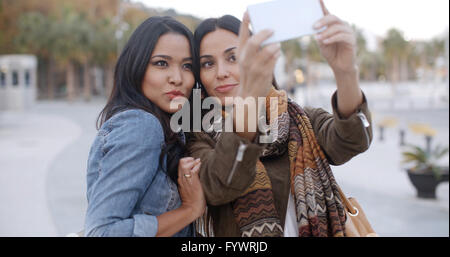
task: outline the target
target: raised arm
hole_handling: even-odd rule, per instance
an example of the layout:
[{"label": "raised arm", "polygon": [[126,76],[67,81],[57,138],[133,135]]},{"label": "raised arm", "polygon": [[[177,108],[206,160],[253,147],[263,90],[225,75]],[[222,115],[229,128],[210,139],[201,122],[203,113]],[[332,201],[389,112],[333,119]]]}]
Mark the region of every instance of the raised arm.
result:
[{"label": "raised arm", "polygon": [[330,164],[337,165],[342,165],[357,155],[367,150],[371,143],[373,138],[372,121],[371,116],[365,96],[363,95],[363,103],[357,107],[355,111],[348,117],[344,118],[340,113],[337,106],[338,99],[337,92],[332,97],[332,101],[333,115],[320,108],[304,108],[310,120],[319,144],[327,156]]},{"label": "raised arm", "polygon": [[359,71],[356,60],[356,36],[351,26],[334,15],[330,14],[322,0],[320,0],[324,14],[324,17],[315,24],[315,29],[320,29],[324,28],[323,32],[317,33],[315,37],[318,43],[321,53],[327,61],[334,73],[337,84],[337,107],[342,118],[347,118],[351,116],[363,102],[363,95],[359,86]]}]

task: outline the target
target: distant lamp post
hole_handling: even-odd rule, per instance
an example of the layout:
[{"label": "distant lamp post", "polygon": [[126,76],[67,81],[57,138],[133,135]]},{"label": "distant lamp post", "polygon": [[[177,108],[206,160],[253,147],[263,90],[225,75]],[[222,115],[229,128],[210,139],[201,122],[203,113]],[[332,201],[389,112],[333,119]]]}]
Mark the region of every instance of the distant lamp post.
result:
[{"label": "distant lamp post", "polygon": [[406,131],[404,129],[400,129],[399,134],[400,132],[400,146],[405,146],[405,139]]},{"label": "distant lamp post", "polygon": [[425,137],[426,145],[426,149],[427,153],[430,153],[431,151],[431,147],[432,139],[436,136],[437,132],[437,131],[428,125],[424,124],[416,123],[409,125],[410,130],[414,133],[422,135],[426,136]]},{"label": "distant lamp post", "polygon": [[384,118],[384,119],[380,121],[378,125],[379,127],[380,136],[379,140],[382,141],[384,140],[384,129],[388,127],[390,128],[394,127],[398,124],[398,120],[395,118]]}]

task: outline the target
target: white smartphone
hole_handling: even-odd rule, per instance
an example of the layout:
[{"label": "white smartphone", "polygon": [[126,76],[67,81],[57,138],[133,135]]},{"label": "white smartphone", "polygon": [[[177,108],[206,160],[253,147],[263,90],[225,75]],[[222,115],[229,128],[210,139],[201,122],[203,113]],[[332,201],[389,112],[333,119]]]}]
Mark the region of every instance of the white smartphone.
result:
[{"label": "white smartphone", "polygon": [[255,34],[265,29],[269,29],[274,31],[274,35],[263,43],[263,45],[280,42],[307,35],[315,34],[319,31],[313,29],[313,25],[324,16],[319,0],[276,0],[268,2],[252,5],[247,8],[253,30]]}]

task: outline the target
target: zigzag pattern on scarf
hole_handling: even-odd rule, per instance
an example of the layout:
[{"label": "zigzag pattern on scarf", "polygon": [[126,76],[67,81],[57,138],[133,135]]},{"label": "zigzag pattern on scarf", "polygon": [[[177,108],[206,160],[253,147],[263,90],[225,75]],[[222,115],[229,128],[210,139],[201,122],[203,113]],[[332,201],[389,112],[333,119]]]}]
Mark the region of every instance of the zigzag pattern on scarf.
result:
[{"label": "zigzag pattern on scarf", "polygon": [[267,145],[267,147],[263,150],[262,155],[263,157],[268,156],[279,156],[285,153],[287,149],[286,150],[285,143],[286,143],[288,138],[289,138],[289,126],[279,126],[279,124],[288,124],[290,119],[289,114],[286,112],[279,116],[278,121],[274,124],[270,124],[270,129],[272,133],[276,132],[277,136],[276,140],[271,144]]},{"label": "zigzag pattern on scarf", "polygon": [[303,145],[295,149],[291,144],[290,151],[290,158],[291,164],[294,168],[293,173],[291,176],[293,183],[291,190],[294,191],[294,195],[296,204],[297,218],[300,236],[343,236],[343,225],[345,221],[345,215],[342,206],[341,201],[335,199],[339,199],[339,194],[335,194],[336,190],[336,183],[328,163],[316,140],[311,124],[305,113],[297,106],[293,104],[288,107],[293,121],[291,128],[291,138],[296,138],[301,137]]},{"label": "zigzag pattern on scarf", "polygon": [[257,219],[271,217],[276,218],[276,213],[274,213],[269,204],[273,204],[273,201],[261,201],[261,204],[255,203],[254,202],[250,203],[245,207],[240,203],[238,208],[237,209],[241,211],[246,211],[249,213],[243,214],[239,214],[239,220],[240,218],[239,224],[243,226],[245,226],[251,223],[255,220]]},{"label": "zigzag pattern on scarf", "polygon": [[241,196],[243,196],[247,194],[252,191],[262,189],[271,189],[272,187],[271,182],[269,178],[266,173],[265,169],[262,163],[258,160],[256,164],[256,173],[255,178],[251,185],[247,188],[247,190],[242,193]]},{"label": "zigzag pattern on scarf", "polygon": [[[234,215],[242,234],[254,236],[262,236],[261,232],[268,233],[263,236],[281,236],[282,232],[279,218],[274,206],[274,201],[273,194],[271,189],[258,189],[242,196],[233,202],[233,211]],[[265,226],[266,222],[268,224],[276,224],[279,226]],[[270,230],[270,228],[274,229],[276,230]]]},{"label": "zigzag pattern on scarf", "polygon": [[[318,183],[313,181],[313,179],[307,179],[308,176],[318,171],[312,170],[305,170],[306,175],[301,174],[295,175],[295,187],[297,188],[295,196],[297,219],[300,234],[304,236],[339,236],[339,232],[343,232],[339,224],[341,224],[338,213],[336,210],[336,204],[334,195],[325,193],[324,191],[330,191],[325,187],[322,192],[322,186]],[[338,224],[337,227],[332,224]]]},{"label": "zigzag pattern on scarf", "polygon": [[245,231],[241,232],[242,237],[279,237],[283,234],[283,230],[281,226],[276,222],[270,222],[267,220],[260,225],[254,225],[256,224],[251,225],[251,229],[249,231]]}]

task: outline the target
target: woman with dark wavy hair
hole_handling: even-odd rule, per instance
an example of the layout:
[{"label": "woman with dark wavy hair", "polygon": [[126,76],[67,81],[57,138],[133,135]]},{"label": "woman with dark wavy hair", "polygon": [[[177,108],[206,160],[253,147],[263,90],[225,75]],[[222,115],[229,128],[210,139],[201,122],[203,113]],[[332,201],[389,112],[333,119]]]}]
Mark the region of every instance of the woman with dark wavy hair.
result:
[{"label": "woman with dark wavy hair", "polygon": [[[202,159],[202,166],[199,173],[207,204],[207,211],[197,222],[197,231],[202,236],[253,237],[270,236],[274,237],[345,236],[345,210],[330,165],[341,165],[368,149],[372,139],[371,120],[366,99],[359,86],[356,59],[356,38],[350,26],[328,12],[322,2],[324,16],[317,24],[316,29],[325,29],[315,36],[322,54],[334,72],[338,91],[332,95],[333,114],[328,113],[324,109],[301,107],[287,97],[286,92],[277,89],[273,74],[275,64],[281,53],[279,44],[261,45],[271,35],[271,31],[263,31],[255,35],[249,34],[249,16],[244,16],[243,22],[229,15],[216,19],[207,19],[198,26],[194,35],[200,69],[199,80],[206,95],[215,97],[223,106],[227,105],[227,98],[262,98],[264,103],[269,103],[273,97],[279,104],[267,106],[266,116],[253,117],[258,122],[262,117],[265,124],[270,124],[269,129],[251,131],[250,120],[261,106],[248,105],[243,111],[244,121],[236,119],[236,111],[227,113],[227,108],[223,109],[222,125],[227,117],[233,117],[234,131],[219,130],[189,133],[188,150],[191,156]],[[266,136],[272,131],[278,131],[277,135],[269,142],[260,142],[261,138]]]},{"label": "woman with dark wavy hair", "polygon": [[85,223],[85,236],[143,236],[147,237],[162,236],[194,236],[194,227],[190,224],[204,212],[205,202],[198,176],[198,171],[201,164],[200,159],[183,158],[185,150],[185,138],[183,132],[175,133],[170,128],[170,116],[179,110],[171,108],[171,102],[178,102],[178,106],[183,104],[184,99],[189,98],[196,80],[194,74],[196,66],[192,33],[182,24],[170,17],[151,17],[141,24],[132,35],[119,57],[115,70],[114,85],[110,98],[99,116],[99,131],[90,151],[87,170],[87,193],[88,205]]}]

